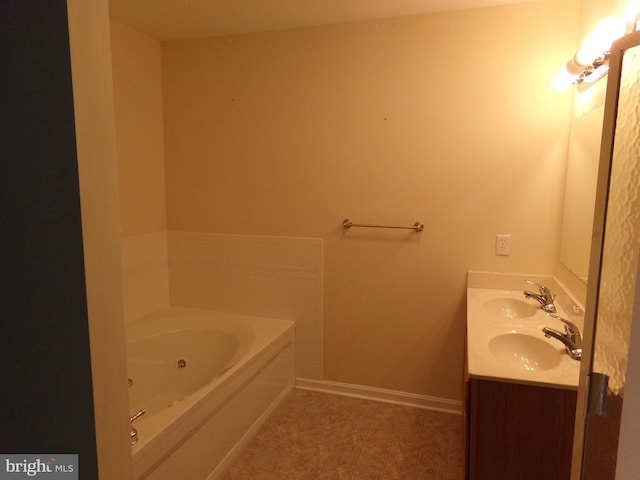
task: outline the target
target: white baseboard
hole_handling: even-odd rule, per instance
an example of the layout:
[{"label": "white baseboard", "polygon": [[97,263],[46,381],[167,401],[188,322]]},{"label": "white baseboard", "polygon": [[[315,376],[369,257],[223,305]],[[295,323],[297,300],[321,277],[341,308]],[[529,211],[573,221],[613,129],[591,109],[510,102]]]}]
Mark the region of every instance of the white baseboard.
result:
[{"label": "white baseboard", "polygon": [[445,399],[423,395],[389,390],[380,388],[356,385],[330,381],[323,381],[300,378],[296,378],[296,388],[359,398],[420,408],[456,414],[462,414],[462,402],[455,400]]}]

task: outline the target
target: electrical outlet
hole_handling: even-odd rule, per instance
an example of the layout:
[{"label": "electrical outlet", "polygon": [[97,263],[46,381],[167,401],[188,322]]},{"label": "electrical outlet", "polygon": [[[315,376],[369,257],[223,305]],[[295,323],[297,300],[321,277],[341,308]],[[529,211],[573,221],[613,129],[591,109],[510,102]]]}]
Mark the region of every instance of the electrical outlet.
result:
[{"label": "electrical outlet", "polygon": [[504,256],[508,256],[510,253],[510,234],[496,234],[495,254],[497,255]]}]

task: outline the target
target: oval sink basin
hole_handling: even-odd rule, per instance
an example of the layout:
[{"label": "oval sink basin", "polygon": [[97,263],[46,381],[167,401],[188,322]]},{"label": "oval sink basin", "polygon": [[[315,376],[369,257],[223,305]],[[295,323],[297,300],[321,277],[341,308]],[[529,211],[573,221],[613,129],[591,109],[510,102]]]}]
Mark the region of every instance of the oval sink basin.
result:
[{"label": "oval sink basin", "polygon": [[511,366],[527,370],[549,370],[559,365],[562,353],[544,340],[530,335],[519,333],[505,333],[492,338],[488,344],[489,350],[493,356]]},{"label": "oval sink basin", "polygon": [[510,298],[494,298],[486,301],[483,305],[484,309],[493,314],[508,318],[523,318],[535,315],[537,311],[537,307],[521,300]]}]

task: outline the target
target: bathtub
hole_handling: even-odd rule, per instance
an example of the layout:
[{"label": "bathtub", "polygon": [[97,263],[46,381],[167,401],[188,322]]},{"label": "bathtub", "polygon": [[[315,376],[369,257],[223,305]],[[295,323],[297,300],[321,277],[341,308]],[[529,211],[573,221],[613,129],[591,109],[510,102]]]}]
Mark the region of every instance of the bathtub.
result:
[{"label": "bathtub", "polygon": [[199,310],[173,308],[156,312],[129,323],[126,327],[130,417],[144,408],[146,413],[133,422],[139,442],[132,446],[133,472],[136,479],[159,480],[181,478],[214,480],[221,477],[241,449],[294,385],[294,322],[289,321]]}]

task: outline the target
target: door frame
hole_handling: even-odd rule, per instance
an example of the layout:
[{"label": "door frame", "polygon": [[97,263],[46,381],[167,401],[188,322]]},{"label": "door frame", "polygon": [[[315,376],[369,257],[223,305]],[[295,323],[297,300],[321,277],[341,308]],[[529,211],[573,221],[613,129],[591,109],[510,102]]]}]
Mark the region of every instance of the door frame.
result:
[{"label": "door frame", "polygon": [[[623,58],[625,51],[640,44],[640,30],[621,37],[612,44],[609,65],[599,165],[590,258],[589,277],[585,310],[583,354],[580,370],[574,437],[571,480],[580,480],[583,475],[584,452],[587,417],[588,419],[590,382],[593,364],[594,346],[597,323],[598,299],[602,267],[602,251],[604,243],[605,226],[609,194],[611,167],[613,156]],[[634,316],[633,320],[635,324],[640,296],[640,291],[636,285]],[[640,368],[627,371],[627,380],[640,376]],[[623,421],[625,411],[623,406]]]}]

